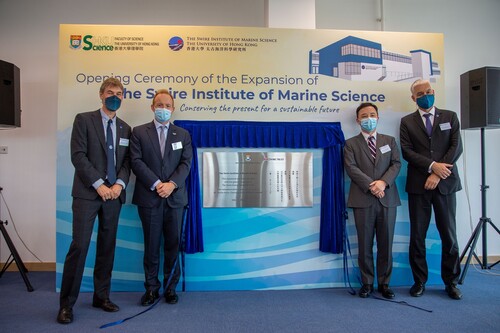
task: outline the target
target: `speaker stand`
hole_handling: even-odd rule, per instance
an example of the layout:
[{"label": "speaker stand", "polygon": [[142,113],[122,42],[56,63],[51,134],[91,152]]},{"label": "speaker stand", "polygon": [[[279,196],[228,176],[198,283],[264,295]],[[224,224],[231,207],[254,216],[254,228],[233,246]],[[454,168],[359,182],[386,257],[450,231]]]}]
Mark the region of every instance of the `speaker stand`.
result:
[{"label": "speaker stand", "polygon": [[[481,193],[482,215],[467,244],[463,252],[460,257],[460,262],[461,262],[469,250],[469,254],[461,274],[458,283],[462,285],[473,255],[480,264],[482,269],[490,269],[500,262],[500,260],[491,265],[488,266],[487,249],[487,228],[488,224],[495,229],[499,235],[500,231],[486,215],[486,190],[490,187],[485,184],[486,180],[485,171],[485,129],[481,127]],[[482,232],[482,260],[479,259],[475,252],[475,248],[478,240]]]},{"label": "speaker stand", "polygon": [[[0,220],[0,229],[3,236],[7,244],[11,254],[5,263],[0,273],[0,278],[1,278],[10,265],[15,261],[19,271],[24,281],[28,291],[30,292],[34,291],[34,290],[26,274],[28,271],[26,267],[20,257],[18,252],[7,231],[4,225],[8,224],[7,220],[6,222]],[[0,186],[0,192],[3,190]]]}]

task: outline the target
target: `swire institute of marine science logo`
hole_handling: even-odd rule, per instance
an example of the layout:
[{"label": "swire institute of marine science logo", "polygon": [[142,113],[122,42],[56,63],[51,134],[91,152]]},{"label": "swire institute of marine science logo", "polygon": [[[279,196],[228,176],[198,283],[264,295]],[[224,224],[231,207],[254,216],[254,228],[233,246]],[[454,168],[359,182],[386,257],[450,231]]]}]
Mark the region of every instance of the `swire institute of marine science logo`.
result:
[{"label": "swire institute of marine science logo", "polygon": [[182,49],[184,45],[184,43],[183,39],[177,36],[170,38],[169,43],[169,47],[174,51],[178,51]]}]

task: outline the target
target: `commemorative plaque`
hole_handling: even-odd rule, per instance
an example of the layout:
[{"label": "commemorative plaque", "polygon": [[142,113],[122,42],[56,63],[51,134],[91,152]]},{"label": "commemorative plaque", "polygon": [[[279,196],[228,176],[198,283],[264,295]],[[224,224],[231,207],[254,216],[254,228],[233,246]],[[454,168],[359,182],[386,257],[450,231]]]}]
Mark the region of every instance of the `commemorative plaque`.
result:
[{"label": "commemorative plaque", "polygon": [[203,206],[207,208],[212,207],[311,207],[313,203],[313,154],[309,152],[203,152]]}]

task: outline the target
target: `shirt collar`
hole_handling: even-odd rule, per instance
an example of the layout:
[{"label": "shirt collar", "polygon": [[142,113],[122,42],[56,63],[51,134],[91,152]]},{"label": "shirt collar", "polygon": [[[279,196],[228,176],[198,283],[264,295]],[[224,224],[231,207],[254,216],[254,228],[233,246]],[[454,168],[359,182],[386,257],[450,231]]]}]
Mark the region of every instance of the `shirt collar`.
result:
[{"label": "shirt collar", "polygon": [[361,133],[363,136],[366,142],[370,136],[373,136],[376,141],[377,137],[377,132],[375,131],[371,134],[366,133],[362,131],[361,132]]},{"label": "shirt collar", "polygon": [[111,118],[104,112],[102,108],[99,110],[102,118],[106,123],[111,119],[114,125],[116,122],[117,117],[116,115],[112,118]]},{"label": "shirt collar", "polygon": [[429,112],[425,112],[420,109],[418,109],[419,112],[421,117],[423,117],[425,113],[426,114],[431,114],[433,117],[435,114],[435,107],[433,106],[430,110]]},{"label": "shirt collar", "polygon": [[171,122],[167,122],[165,125],[163,124],[162,124],[155,119],[153,120],[154,122],[156,130],[157,128],[158,130],[161,126],[165,126],[168,131],[170,123]]}]

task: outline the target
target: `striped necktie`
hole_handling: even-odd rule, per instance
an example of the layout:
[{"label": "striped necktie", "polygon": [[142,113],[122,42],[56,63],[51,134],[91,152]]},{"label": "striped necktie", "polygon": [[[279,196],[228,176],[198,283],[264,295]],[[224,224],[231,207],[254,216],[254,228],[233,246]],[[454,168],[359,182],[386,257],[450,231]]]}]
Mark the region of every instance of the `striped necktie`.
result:
[{"label": "striped necktie", "polygon": [[374,160],[376,159],[376,147],[375,140],[374,136],[369,136],[368,141],[368,145],[371,155]]}]

